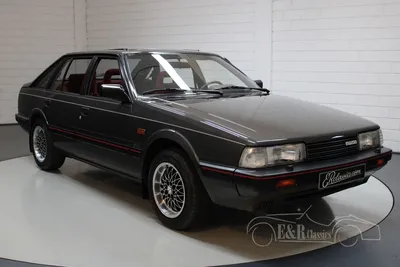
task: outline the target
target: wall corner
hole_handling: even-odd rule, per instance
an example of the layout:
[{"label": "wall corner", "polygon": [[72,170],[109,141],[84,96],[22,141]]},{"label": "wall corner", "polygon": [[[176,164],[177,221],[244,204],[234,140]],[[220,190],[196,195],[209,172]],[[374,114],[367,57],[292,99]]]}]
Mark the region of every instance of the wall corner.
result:
[{"label": "wall corner", "polygon": [[74,45],[75,51],[82,51],[87,50],[87,23],[86,4],[86,0],[73,0],[74,18]]},{"label": "wall corner", "polygon": [[272,5],[273,0],[257,0],[257,8],[255,14],[255,60],[256,64],[255,68],[258,76],[257,79],[262,79],[266,88],[270,88],[271,84],[272,68],[272,18],[273,14]]}]

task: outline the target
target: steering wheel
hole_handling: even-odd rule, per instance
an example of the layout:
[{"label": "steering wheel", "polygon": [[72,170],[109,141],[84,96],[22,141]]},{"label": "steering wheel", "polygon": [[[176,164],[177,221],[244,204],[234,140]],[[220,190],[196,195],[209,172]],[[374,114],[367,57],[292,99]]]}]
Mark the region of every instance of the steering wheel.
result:
[{"label": "steering wheel", "polygon": [[206,83],[199,89],[203,89],[207,87],[212,84],[217,84],[222,85],[224,84],[219,81],[211,81]]}]

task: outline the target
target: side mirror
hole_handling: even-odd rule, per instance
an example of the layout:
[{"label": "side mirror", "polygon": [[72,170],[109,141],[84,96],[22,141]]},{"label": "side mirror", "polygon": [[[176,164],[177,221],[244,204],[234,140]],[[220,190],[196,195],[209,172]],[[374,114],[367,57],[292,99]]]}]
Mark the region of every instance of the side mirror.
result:
[{"label": "side mirror", "polygon": [[101,94],[104,98],[105,97],[113,99],[118,100],[124,103],[129,102],[129,98],[121,84],[102,84],[101,87]]},{"label": "side mirror", "polygon": [[254,82],[261,88],[263,88],[263,81],[261,80],[255,80]]}]

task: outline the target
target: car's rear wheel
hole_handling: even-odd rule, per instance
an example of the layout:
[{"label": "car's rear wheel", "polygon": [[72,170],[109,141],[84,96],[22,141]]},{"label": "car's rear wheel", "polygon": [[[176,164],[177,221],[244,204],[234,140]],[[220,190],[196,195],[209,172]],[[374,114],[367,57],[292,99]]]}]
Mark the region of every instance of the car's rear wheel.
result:
[{"label": "car's rear wheel", "polygon": [[208,220],[212,207],[211,202],[198,176],[191,166],[191,165],[184,153],[178,150],[165,150],[158,154],[153,160],[150,166],[148,181],[149,196],[158,217],[163,224],[169,228],[176,230],[188,230],[202,226]]},{"label": "car's rear wheel", "polygon": [[55,170],[61,167],[65,161],[65,157],[58,149],[54,147],[51,135],[48,130],[47,126],[42,119],[37,119],[33,124],[31,128],[30,136],[31,140],[33,154],[35,161],[40,169],[48,171]]}]

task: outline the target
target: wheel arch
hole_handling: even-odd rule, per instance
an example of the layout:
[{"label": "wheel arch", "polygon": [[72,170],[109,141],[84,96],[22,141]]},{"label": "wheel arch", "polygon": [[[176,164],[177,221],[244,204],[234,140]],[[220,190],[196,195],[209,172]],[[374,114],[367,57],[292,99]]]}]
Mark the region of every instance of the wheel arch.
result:
[{"label": "wheel arch", "polygon": [[200,170],[199,159],[193,147],[187,138],[183,135],[175,130],[171,129],[163,129],[154,133],[148,140],[144,149],[143,150],[144,152],[141,163],[141,172],[143,192],[147,192],[147,179],[149,168],[151,161],[158,153],[164,149],[174,147],[183,151],[190,160],[192,166],[200,177],[201,172]]},{"label": "wheel arch", "polygon": [[[46,116],[42,110],[38,108],[36,108],[32,110],[29,120],[29,136],[31,133],[32,128],[31,130],[33,124],[36,120],[41,118],[42,119],[45,121],[46,125],[48,125],[48,121]],[[29,146],[30,152],[34,152],[33,151],[32,141],[30,137],[29,140]]]}]

